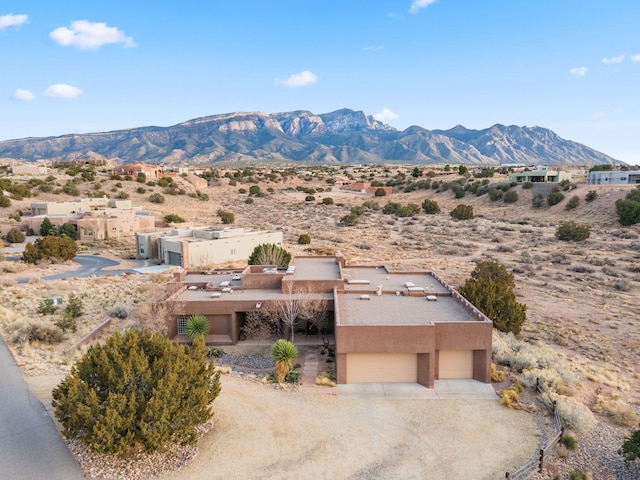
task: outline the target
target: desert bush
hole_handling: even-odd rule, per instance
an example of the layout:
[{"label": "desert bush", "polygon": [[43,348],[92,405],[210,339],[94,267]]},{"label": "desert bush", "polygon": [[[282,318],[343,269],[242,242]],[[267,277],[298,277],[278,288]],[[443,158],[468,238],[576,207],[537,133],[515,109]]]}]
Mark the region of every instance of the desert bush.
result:
[{"label": "desert bush", "polygon": [[562,222],[557,228],[555,234],[556,238],[563,241],[583,241],[590,237],[590,230],[589,226],[585,225],[580,225],[573,221],[568,221],[566,222]]},{"label": "desert bush", "polygon": [[45,217],[41,225],[39,232],[41,236],[46,236],[57,233],[56,232],[56,228],[48,218],[49,217]]},{"label": "desert bush", "polygon": [[62,262],[73,259],[76,255],[78,248],[74,241],[66,237],[56,237],[48,236],[40,239],[36,239],[33,245],[29,242],[25,245],[25,249],[23,253],[23,258],[25,262],[34,264],[41,260],[52,260]]},{"label": "desert bush", "polygon": [[322,204],[327,205],[332,205],[334,204],[334,200],[330,197],[326,197],[322,199]]},{"label": "desert bush", "polygon": [[168,224],[173,223],[184,223],[185,219],[180,216],[176,214],[168,214],[163,217],[163,219],[164,223]]},{"label": "desert bush", "polygon": [[577,195],[573,195],[565,205],[565,209],[568,210],[574,209],[579,206],[580,200],[580,199]]},{"label": "desert bush", "polygon": [[598,196],[597,191],[593,190],[591,190],[586,194],[585,199],[587,202],[591,202],[595,200]]},{"label": "desert bush", "polygon": [[121,319],[126,319],[129,315],[131,313],[132,307],[123,303],[116,302],[107,312],[110,317]]},{"label": "desert bush", "polygon": [[628,466],[634,461],[640,457],[640,428],[636,428],[631,434],[626,437],[621,447],[618,451],[619,455],[623,456],[626,465]]},{"label": "desert bush", "polygon": [[262,311],[250,311],[246,313],[244,323],[241,329],[241,332],[246,338],[251,339],[263,340],[277,333],[278,333],[280,320],[278,313],[266,310]]},{"label": "desert bush", "polygon": [[503,199],[504,203],[513,203],[517,202],[519,198],[518,193],[514,190],[510,190],[506,192],[505,193]]},{"label": "desert bush", "polygon": [[297,243],[301,245],[307,245],[311,243],[311,238],[309,234],[303,234],[299,235]]},{"label": "desert bush", "polygon": [[558,191],[552,191],[547,197],[547,202],[550,207],[559,203],[564,199],[564,195],[562,192]]},{"label": "desert bush", "polygon": [[62,332],[52,326],[34,322],[30,322],[23,320],[16,320],[7,326],[7,330],[11,336],[9,338],[12,343],[19,344],[36,341],[51,344],[60,343],[64,338]]},{"label": "desert bush", "polygon": [[491,362],[491,382],[498,383],[503,382],[505,378],[505,374],[504,371],[500,370],[497,369],[495,363]]},{"label": "desert bush", "polygon": [[338,223],[342,226],[354,226],[358,224],[359,222],[359,216],[355,214],[351,213],[349,213],[341,218]]},{"label": "desert bush", "polygon": [[305,201],[308,202],[315,201],[315,196],[311,195],[307,195],[306,197],[305,195]]},{"label": "desert bush", "polygon": [[590,472],[584,472],[580,469],[578,468],[574,468],[569,474],[569,480],[593,480],[593,477]]},{"label": "desert bush", "polygon": [[146,189],[144,187],[140,186],[136,188],[136,192],[139,194],[143,194],[146,193]]},{"label": "desert bush", "polygon": [[47,315],[54,314],[57,310],[57,305],[55,305],[53,299],[49,298],[43,298],[39,303],[37,308],[37,312],[42,315]]},{"label": "desert bush", "polygon": [[441,210],[437,201],[428,199],[425,199],[422,203],[422,208],[426,214],[435,214],[440,213]]},{"label": "desert bush", "polygon": [[60,226],[58,230],[58,235],[61,237],[65,237],[71,240],[77,240],[78,235],[77,231],[76,226],[68,222]]},{"label": "desert bush", "polygon": [[532,206],[535,208],[541,208],[544,203],[544,196],[541,192],[532,197]]},{"label": "desert bush", "polygon": [[374,195],[376,197],[381,197],[386,196],[386,192],[384,188],[383,188],[380,187],[375,190]]},{"label": "desert bush", "polygon": [[5,236],[5,240],[9,243],[21,243],[25,241],[25,236],[18,228],[14,227],[9,230]]},{"label": "desert bush", "polygon": [[165,201],[165,197],[162,195],[158,193],[152,193],[149,198],[150,202],[159,204],[163,204]]},{"label": "desert bush", "polygon": [[284,382],[286,377],[292,368],[298,355],[297,347],[289,341],[282,339],[278,339],[273,345],[271,349],[271,356],[275,363],[275,374],[277,382],[280,383]]},{"label": "desert bush", "polygon": [[572,435],[567,433],[562,435],[561,442],[567,449],[571,451],[575,451],[577,448],[577,443],[576,438]]},{"label": "desert bush", "polygon": [[77,330],[77,322],[76,318],[71,315],[65,311],[64,311],[60,317],[55,320],[54,324],[60,329],[63,334],[69,331],[75,333]]},{"label": "desert bush", "polygon": [[196,341],[193,346],[179,345],[168,340],[164,336],[143,331],[129,330],[124,335],[117,333],[109,337],[104,345],[93,345],[62,382],[54,389],[52,403],[56,417],[63,427],[62,434],[69,439],[77,438],[95,452],[113,454],[123,454],[139,448],[147,452],[159,451],[170,443],[191,444],[197,440],[197,427],[212,417],[210,406],[220,392],[219,374],[214,371],[214,362],[207,363],[207,352],[203,341]]},{"label": "desert bush", "polygon": [[599,395],[592,409],[597,414],[605,416],[609,418],[618,425],[626,427],[631,427],[638,424],[639,419],[633,407],[626,402],[616,397],[610,398],[606,398]]},{"label": "desert bush", "polygon": [[209,333],[210,325],[207,318],[203,315],[196,314],[188,317],[186,325],[186,333],[189,338],[193,341],[197,339],[205,337]]},{"label": "desert bush", "polygon": [[457,220],[464,220],[473,219],[474,217],[473,206],[464,204],[459,204],[450,212],[450,216]]},{"label": "desert bush", "polygon": [[628,226],[640,222],[640,188],[636,188],[627,194],[624,199],[620,199],[616,201],[616,208],[620,223],[625,226]]},{"label": "desert bush", "polygon": [[491,201],[496,201],[503,197],[504,192],[502,190],[495,187],[490,187],[488,190],[488,195]]},{"label": "desert bush", "polygon": [[250,197],[249,197],[245,199],[244,203],[248,205],[250,205],[254,204],[254,199]]},{"label": "desert bush", "polygon": [[522,188],[525,189],[529,189],[533,188],[534,185],[533,182],[529,181],[522,183]]},{"label": "desert bush", "polygon": [[585,433],[592,429],[596,424],[595,418],[592,412],[584,405],[578,401],[572,398],[568,398],[557,394],[551,393],[548,400],[545,395],[543,398],[546,401],[556,401],[556,405],[558,414],[566,427],[577,432]]},{"label": "desert bush", "polygon": [[12,203],[8,196],[3,195],[5,194],[0,193],[0,206],[1,208],[5,208],[10,207]]},{"label": "desert bush", "polygon": [[500,390],[501,403],[502,405],[518,410],[522,408],[518,402],[519,400],[519,396],[523,389],[521,385],[517,381],[514,385],[506,389]]},{"label": "desert bush", "polygon": [[217,212],[218,217],[220,218],[223,224],[233,224],[235,221],[235,215],[231,212],[226,210],[220,209]]},{"label": "desert bush", "polygon": [[249,189],[249,194],[251,195],[255,195],[259,194],[261,190],[259,186],[257,185],[251,185]]}]

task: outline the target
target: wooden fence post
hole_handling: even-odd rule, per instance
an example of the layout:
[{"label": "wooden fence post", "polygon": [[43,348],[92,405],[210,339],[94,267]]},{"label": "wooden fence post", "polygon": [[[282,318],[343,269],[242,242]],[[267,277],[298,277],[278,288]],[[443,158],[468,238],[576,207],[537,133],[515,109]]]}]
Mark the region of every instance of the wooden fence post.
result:
[{"label": "wooden fence post", "polygon": [[509,472],[506,472],[505,477],[507,480],[511,478],[511,476]]},{"label": "wooden fence post", "polygon": [[542,473],[543,469],[544,459],[544,450],[542,449],[540,449],[540,453],[539,468],[539,473]]}]

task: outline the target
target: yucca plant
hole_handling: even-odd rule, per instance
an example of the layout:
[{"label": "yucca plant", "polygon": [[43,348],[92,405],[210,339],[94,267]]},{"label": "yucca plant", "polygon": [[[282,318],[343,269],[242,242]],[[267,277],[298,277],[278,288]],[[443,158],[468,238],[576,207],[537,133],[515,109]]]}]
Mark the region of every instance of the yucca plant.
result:
[{"label": "yucca plant", "polygon": [[209,332],[210,327],[207,318],[203,315],[192,315],[187,319],[186,328],[186,333],[192,341],[199,337],[205,337]]},{"label": "yucca plant", "polygon": [[287,375],[293,366],[298,354],[297,347],[289,341],[282,339],[278,339],[273,345],[271,349],[271,356],[275,363],[275,375],[278,382],[283,383]]}]

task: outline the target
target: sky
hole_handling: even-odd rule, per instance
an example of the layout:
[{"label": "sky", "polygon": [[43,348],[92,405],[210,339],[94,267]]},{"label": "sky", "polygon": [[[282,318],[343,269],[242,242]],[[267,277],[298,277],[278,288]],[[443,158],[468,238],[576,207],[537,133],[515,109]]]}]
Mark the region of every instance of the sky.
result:
[{"label": "sky", "polygon": [[431,129],[448,129],[459,124],[472,129],[484,129],[496,124],[547,127],[566,139],[577,141],[627,163],[640,165],[640,1],[636,0],[319,0],[61,0],[1,0],[0,5],[0,140],[104,131],[146,126],[169,126],[198,117],[240,111],[285,112],[305,109],[317,114],[344,108],[362,111],[401,130],[413,125]]}]

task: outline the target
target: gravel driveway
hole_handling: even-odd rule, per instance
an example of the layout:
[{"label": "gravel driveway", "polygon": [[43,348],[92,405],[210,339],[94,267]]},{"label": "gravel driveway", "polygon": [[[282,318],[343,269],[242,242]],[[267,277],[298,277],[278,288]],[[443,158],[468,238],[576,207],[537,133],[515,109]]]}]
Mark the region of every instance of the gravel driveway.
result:
[{"label": "gravel driveway", "polygon": [[223,376],[222,392],[214,404],[215,426],[201,441],[199,455],[181,471],[159,477],[163,480],[248,479],[399,479],[503,479],[506,471],[520,465],[536,451],[536,432],[533,415],[508,409],[493,401],[451,400],[346,400],[327,393],[315,393],[316,387],[300,392],[281,392],[270,387],[231,376]]}]

